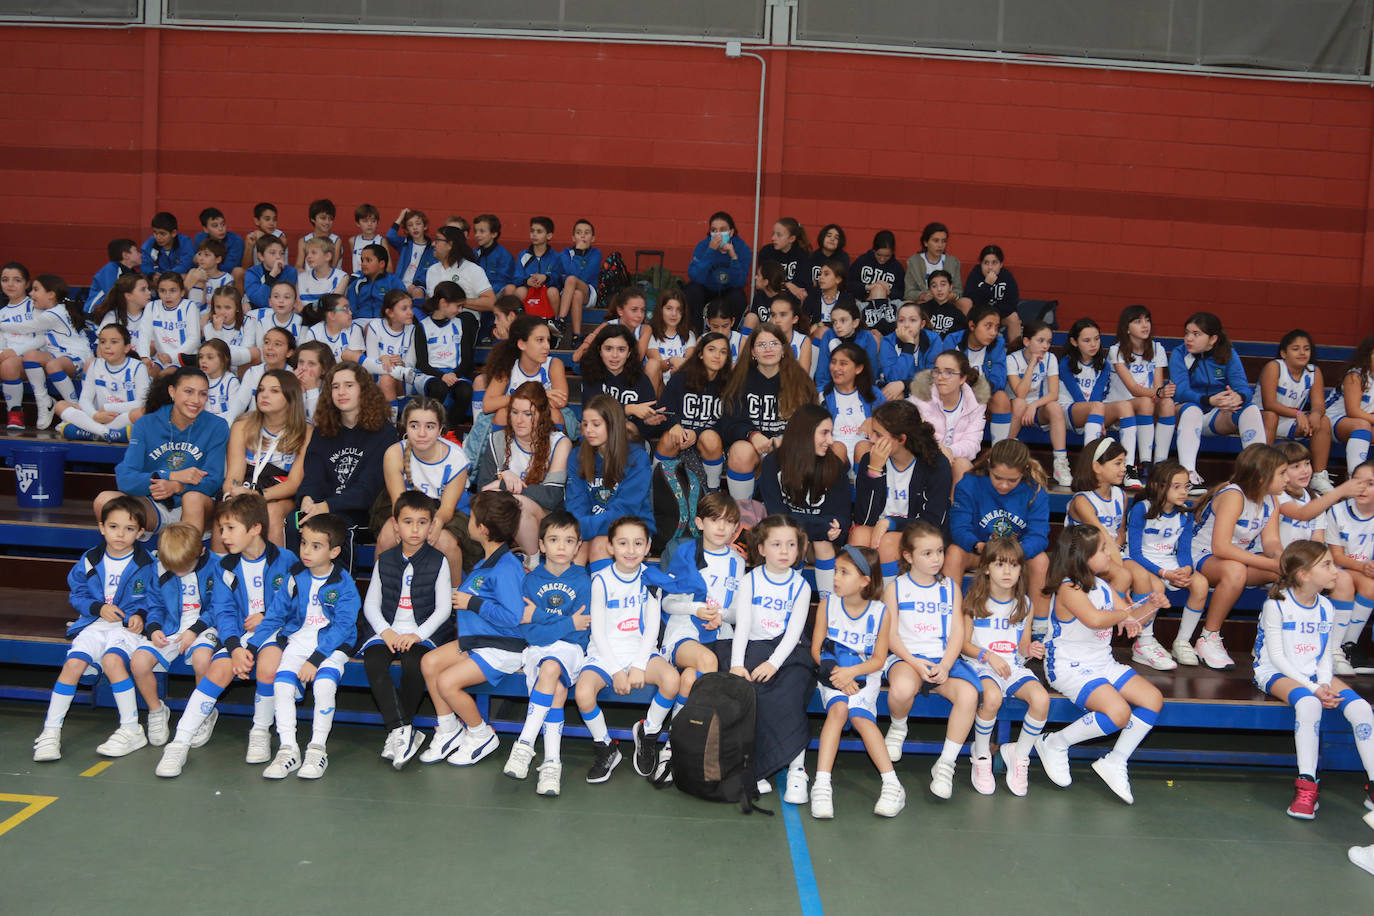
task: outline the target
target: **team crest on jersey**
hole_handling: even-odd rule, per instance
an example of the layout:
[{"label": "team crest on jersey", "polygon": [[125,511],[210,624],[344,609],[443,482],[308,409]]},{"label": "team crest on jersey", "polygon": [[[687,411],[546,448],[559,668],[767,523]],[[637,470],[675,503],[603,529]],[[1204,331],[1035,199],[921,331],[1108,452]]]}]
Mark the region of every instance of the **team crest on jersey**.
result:
[{"label": "team crest on jersey", "polygon": [[273,576],[272,583],[272,588],[275,590],[280,588],[284,580],[284,574],[278,573]]},{"label": "team crest on jersey", "polygon": [[176,451],[167,454],[167,466],[170,471],[174,471],[182,469],[186,463],[186,456],[184,452]]},{"label": "team crest on jersey", "polygon": [[331,604],[336,603],[339,597],[339,592],[337,588],[331,588],[324,593],[324,601]]},{"label": "team crest on jersey", "polygon": [[144,593],[145,589],[144,583],[140,580],[136,580],[133,584],[132,590],[134,595],[141,595]]},{"label": "team crest on jersey", "polygon": [[551,592],[547,598],[547,605],[550,610],[558,610],[562,608],[566,601],[566,596],[558,592]]},{"label": "team crest on jersey", "polygon": [[1019,533],[1016,528],[1007,517],[998,517],[992,522],[991,529],[992,535],[996,537],[1014,537]]},{"label": "team crest on jersey", "polygon": [[473,579],[471,586],[474,594],[482,588],[486,580],[486,576],[478,576]]},{"label": "team crest on jersey", "polygon": [[1359,723],[1355,729],[1355,736],[1358,741],[1365,741],[1369,739],[1374,731],[1374,727],[1366,723]]}]

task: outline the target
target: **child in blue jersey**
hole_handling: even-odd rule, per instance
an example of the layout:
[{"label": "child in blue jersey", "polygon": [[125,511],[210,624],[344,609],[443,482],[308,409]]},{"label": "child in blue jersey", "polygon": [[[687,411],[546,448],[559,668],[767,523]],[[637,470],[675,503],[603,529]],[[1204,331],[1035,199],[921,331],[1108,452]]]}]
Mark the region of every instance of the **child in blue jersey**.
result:
[{"label": "child in blue jersey", "polygon": [[199,348],[201,329],[200,308],[186,296],[184,282],[179,274],[165,273],[158,277],[156,285],[159,301],[149,307],[150,356],[162,376],[168,375],[180,368],[187,359],[194,357]]},{"label": "child in blue jersey", "polygon": [[1323,495],[1333,488],[1327,469],[1332,441],[1331,425],[1326,416],[1326,392],[1322,370],[1313,363],[1314,343],[1307,331],[1294,328],[1281,337],[1278,348],[1279,357],[1263,367],[1256,383],[1255,401],[1260,407],[1267,441],[1277,443],[1281,439],[1310,439],[1310,459],[1314,472],[1310,481],[1312,490]]},{"label": "child in blue jersey", "polygon": [[190,238],[178,231],[178,221],[173,213],[162,211],[155,214],[151,222],[152,234],[141,246],[142,258],[141,272],[146,275],[174,272],[183,275],[191,269],[194,247]]},{"label": "child in blue jersey", "polygon": [[1045,669],[1051,687],[1085,710],[1086,715],[1051,735],[1042,735],[1034,745],[1049,778],[1063,788],[1072,782],[1067,750],[1070,746],[1121,731],[1112,751],[1092,764],[1093,769],[1122,801],[1133,804],[1127,766],[1131,755],[1152,728],[1163,705],[1162,693],[1128,666],[1114,661],[1111,648],[1112,633],[1119,627],[1132,639],[1139,634],[1141,623],[1165,603],[1157,594],[1129,607],[1102,577],[1111,562],[1106,539],[1099,528],[1083,525],[1066,530],[1057,542],[1050,566],[1051,585],[1045,587],[1046,594],[1053,595]]},{"label": "child in blue jersey", "polygon": [[138,244],[131,239],[124,238],[110,240],[107,246],[108,262],[95,273],[89,286],[83,308],[88,315],[95,311],[120,277],[131,273],[137,275],[141,264],[142,256]]},{"label": "child in blue jersey", "polygon": [[907,800],[876,722],[877,702],[882,680],[881,672],[888,654],[889,627],[882,599],[884,588],[876,551],[847,545],[836,559],[833,593],[824,599],[818,611],[810,650],[820,672],[820,695],[827,715],[820,735],[816,776],[810,792],[810,812],[815,819],[828,819],[834,816],[831,776],[844,729],[852,725],[881,777],[882,787],[873,813],[885,817],[897,817]]},{"label": "child in blue jersey", "polygon": [[1186,321],[1183,345],[1173,352],[1169,366],[1169,377],[1175,386],[1175,399],[1179,406],[1177,444],[1180,463],[1190,471],[1190,481],[1196,490],[1203,488],[1203,479],[1197,472],[1197,456],[1203,435],[1239,435],[1243,446],[1266,441],[1260,408],[1253,403],[1253,390],[1247,379],[1240,355],[1234,351],[1218,317],[1210,312],[1198,312]]},{"label": "child in blue jersey", "polygon": [[539,526],[539,547],[544,560],[524,578],[525,617],[521,627],[528,645],[522,658],[529,698],[526,718],[502,772],[513,779],[526,779],[534,754],[534,740],[543,729],[545,758],[538,768],[537,795],[556,796],[561,792],[561,741],[568,688],[577,681],[584,663],[590,634],[591,617],[588,612],[592,583],[584,567],[573,564],[581,542],[580,527],[575,516],[560,510],[547,514]]},{"label": "child in blue jersey", "polygon": [[[1148,591],[1164,598],[1168,589],[1186,589],[1188,593],[1182,617],[1193,630],[1204,613],[1209,591],[1208,581],[1191,564],[1193,520],[1187,508],[1189,482],[1187,471],[1174,461],[1157,462],[1144,489],[1128,512],[1127,541],[1129,558],[1143,575],[1131,586],[1137,597]],[[1167,653],[1162,657],[1153,649],[1157,646],[1164,651],[1153,634],[1155,620],[1144,623],[1133,648],[1132,660],[1167,671],[1178,664],[1198,665],[1198,657],[1187,639],[1174,641],[1171,658]]]},{"label": "child in blue jersey", "polygon": [[613,397],[602,393],[587,401],[583,410],[581,444],[569,457],[569,473],[565,496],[566,507],[582,524],[583,546],[578,556],[588,561],[592,573],[607,565],[609,556],[608,529],[613,520],[625,515],[640,517],[654,531],[650,481],[651,469],[649,457],[641,446],[629,444],[624,409]]},{"label": "child in blue jersey", "polygon": [[207,207],[201,211],[198,217],[202,230],[193,237],[193,244],[198,248],[206,241],[215,241],[224,248],[215,267],[229,274],[232,282],[240,279],[243,275],[243,262],[246,254],[244,238],[236,233],[229,231],[227,227],[227,219],[221,210],[215,207]]},{"label": "child in blue jersey", "polygon": [[1058,362],[1051,353],[1052,331],[1043,321],[1026,322],[1022,349],[1009,355],[1007,361],[1007,391],[1012,399],[1010,435],[1014,439],[1025,426],[1042,426],[1048,428],[1053,454],[1053,476],[1059,487],[1071,487],[1072,473],[1067,459],[1065,415],[1059,404],[1060,381]]},{"label": "child in blue jersey", "polygon": [[885,398],[875,386],[874,370],[867,353],[859,346],[847,342],[839,345],[828,356],[830,382],[821,388],[823,402],[834,422],[834,439],[844,447],[846,459],[852,467],[855,463],[855,448],[868,438],[870,426],[869,420],[877,406],[883,403]]},{"label": "child in blue jersey", "polygon": [[1027,702],[1028,709],[1016,742],[1001,744],[1001,755],[1006,767],[1006,785],[1014,795],[1023,796],[1027,793],[1030,754],[1047,721],[1050,698],[1037,676],[1024,666],[1025,659],[1045,657],[1045,643],[1031,639],[1030,602],[1025,590],[1024,557],[1019,543],[1009,538],[994,538],[985,549],[984,561],[973,575],[973,582],[962,603],[968,626],[962,652],[981,680],[982,698],[974,720],[974,738],[971,753],[974,789],[988,796],[995,791],[990,745],[991,735],[1004,698],[1011,697]]},{"label": "child in blue jersey", "polygon": [[137,698],[128,668],[151,612],[150,603],[157,588],[152,560],[137,542],[145,526],[142,506],[133,498],[121,497],[107,502],[101,511],[99,529],[103,543],[85,553],[68,575],[69,600],[78,617],[66,629],[72,644],[51,695],[44,725],[34,745],[33,761],[40,763],[61,759],[61,729],[81,677],[92,665],[102,670],[110,683],[119,715],[119,728],[96,751],[104,756],[122,757],[148,744],[138,720]]},{"label": "child in blue jersey", "polygon": [[945,349],[955,349],[965,355],[969,366],[987,380],[991,393],[987,402],[988,423],[993,444],[1011,436],[1011,400],[1007,386],[1008,361],[1005,341],[1001,334],[1001,318],[995,306],[981,304],[970,311],[967,322],[967,330],[950,332],[944,339],[944,346],[932,355],[932,359]]},{"label": "child in blue jersey", "polygon": [[594,247],[595,233],[592,222],[581,218],[573,226],[573,245],[563,250],[559,256],[557,272],[563,279],[562,290],[558,298],[557,315],[553,322],[561,333],[567,333],[566,321],[571,317],[571,332],[574,339],[581,337],[582,310],[597,307],[597,287],[602,265],[602,252]]},{"label": "child in blue jersey", "polygon": [[745,558],[732,546],[740,530],[740,512],[738,504],[728,494],[716,491],[704,494],[698,502],[695,524],[701,540],[684,540],[670,558],[660,559],[660,567],[685,591],[691,591],[692,604],[685,605],[666,602],[662,654],[681,671],[677,707],[682,707],[698,675],[717,671],[720,663],[713,647],[718,641],[730,639],[734,633],[730,624],[735,618],[735,600],[746,571]]},{"label": "child in blue jersey", "polygon": [[862,325],[862,311],[853,302],[840,302],[830,312],[831,326],[825,330],[816,343],[817,357],[815,377],[818,389],[822,390],[831,382],[829,357],[841,343],[851,343],[861,348],[867,356],[870,367],[879,366],[879,339],[876,333]]},{"label": "child in blue jersey", "polygon": [[256,309],[266,309],[269,304],[269,298],[273,285],[279,282],[290,284],[294,290],[298,280],[298,272],[286,262],[286,248],[283,241],[271,235],[262,235],[253,248],[261,262],[247,269],[244,280],[244,298]]},{"label": "child in blue jersey", "polygon": [[[512,272],[512,281],[515,286],[514,294],[527,304],[531,314],[550,319],[558,314],[563,277],[559,270],[559,253],[549,244],[556,227],[549,217],[535,216],[529,221],[529,236],[532,243],[516,259]],[[537,299],[537,303],[530,300]]]},{"label": "child in blue jersey", "polygon": [[1085,444],[1101,438],[1112,424],[1119,425],[1119,441],[1125,452],[1126,475],[1124,479],[1127,489],[1140,489],[1141,483],[1136,468],[1136,425],[1133,400],[1123,400],[1104,403],[1114,373],[1108,366],[1102,349],[1100,328],[1092,319],[1082,318],[1070,327],[1065,354],[1059,364],[1060,389],[1059,400],[1065,414],[1067,426],[1082,433]]},{"label": "child in blue jersey", "polygon": [[[805,770],[805,749],[810,737],[804,708],[815,687],[815,674],[809,651],[799,643],[804,631],[812,589],[795,565],[807,553],[808,539],[800,525],[788,515],[770,515],[755,526],[751,534],[750,561],[755,564],[743,579],[735,603],[735,628],[730,649],[730,672],[756,683],[762,708],[778,717],[756,729],[754,768],[760,794],[773,791],[766,777],[785,764],[787,773],[783,802],[800,805],[808,802],[808,779]],[[784,745],[780,741],[801,725],[800,746]],[[783,720],[779,714],[789,709],[799,716],[797,723]],[[802,677],[792,677],[800,666]],[[788,677],[778,676],[788,670]]]},{"label": "child in blue jersey", "polygon": [[917,372],[932,368],[937,355],[944,349],[939,335],[925,328],[924,312],[915,303],[904,303],[897,308],[895,331],[883,337],[880,344],[878,366],[885,399],[892,400],[906,396],[909,384]]},{"label": "child in blue jersey", "polygon": [[512,494],[486,490],[472,498],[468,535],[481,546],[484,558],[453,593],[458,638],[426,654],[420,665],[439,721],[429,747],[419,756],[422,764],[447,760],[455,766],[472,766],[499,748],[498,738],[465,688],[485,683],[495,683],[522,667],[525,641],[520,628],[524,618],[523,565],[512,549],[520,517],[520,505]]},{"label": "child in blue jersey", "polygon": [[[225,554],[219,563],[218,580],[211,589],[209,618],[214,627],[203,632],[219,641],[208,668],[189,698],[172,739],[167,745],[154,773],[166,779],[181,775],[191,748],[205,744],[218,716],[215,706],[224,689],[236,678],[246,678],[253,669],[253,654],[244,644],[263,621],[274,593],[285,583],[298,557],[264,540],[269,521],[267,503],[259,493],[239,494],[221,503],[215,519]],[[245,763],[266,764],[271,758],[270,731],[275,716],[272,685],[257,684]]]},{"label": "child in blue jersey", "polygon": [[395,290],[408,291],[404,283],[394,274],[386,271],[390,255],[384,245],[368,245],[359,253],[359,273],[349,281],[346,293],[355,321],[370,323],[381,317],[383,303],[388,293]]},{"label": "child in blue jersey", "polygon": [[1336,439],[1345,444],[1347,468],[1352,468],[1366,460],[1370,451],[1371,431],[1374,427],[1374,335],[1369,335],[1358,344],[1344,368],[1339,384],[1333,387],[1327,398],[1326,410]]},{"label": "child in blue jersey", "polygon": [[1374,806],[1374,712],[1368,702],[1332,673],[1333,608],[1322,592],[1334,587],[1339,569],[1325,545],[1303,539],[1286,547],[1279,561],[1279,575],[1262,609],[1253,652],[1254,680],[1257,687],[1294,708],[1297,770],[1294,799],[1286,811],[1291,817],[1312,820],[1318,807],[1317,768],[1323,709],[1339,709],[1352,727],[1356,749],[1367,776],[1365,806]]},{"label": "child in blue jersey", "polygon": [[945,574],[959,580],[966,570],[977,564],[982,549],[990,538],[1012,536],[1019,540],[1025,555],[1029,590],[1036,617],[1043,619],[1048,611],[1048,603],[1040,594],[1048,569],[1049,501],[1043,467],[1031,455],[1028,448],[1018,440],[1008,439],[993,444],[956,486],[950,514],[951,543],[946,555]]},{"label": "child in blue jersey", "polygon": [[[326,742],[333,723],[338,685],[357,637],[357,617],[362,604],[349,571],[335,562],[349,536],[347,520],[333,514],[316,514],[300,525],[300,562],[294,565],[282,587],[273,595],[266,616],[245,644],[254,657],[258,690],[271,689],[274,699],[275,722],[281,746],[263,773],[265,779],[282,779],[294,771],[303,779],[321,779],[328,765]],[[314,705],[311,738],[303,757],[297,743],[297,698],[312,681]]]},{"label": "child in blue jersey", "polygon": [[[393,550],[379,552],[363,605],[362,639],[360,652],[371,691],[389,734],[381,755],[398,771],[420,750],[426,736],[413,727],[413,718],[423,699],[426,687],[420,664],[425,655],[437,646],[453,641],[452,582],[446,556],[428,541],[435,517],[435,501],[416,489],[399,494],[393,504],[392,515],[400,540]],[[399,662],[402,669],[399,690],[390,673],[392,661]]]},{"label": "child in blue jersey", "polygon": [[[1191,562],[1214,589],[1202,634],[1193,645],[1199,658],[1212,668],[1221,669],[1234,664],[1222,642],[1220,628],[1246,586],[1272,583],[1277,575],[1281,547],[1277,498],[1286,485],[1287,460],[1282,452],[1261,442],[1243,449],[1235,460],[1231,479],[1195,504],[1195,532],[1191,544]],[[1179,640],[1191,642],[1196,621],[1185,613],[1178,634]]]},{"label": "child in blue jersey", "polygon": [[405,286],[412,297],[421,298],[425,296],[425,283],[429,267],[436,263],[433,241],[428,235],[429,225],[427,215],[418,209],[407,208],[402,210],[386,234],[387,240],[396,251],[395,268],[395,278]]},{"label": "child in blue jersey", "polygon": [[135,685],[148,708],[148,743],[157,747],[165,745],[170,737],[170,710],[161,700],[155,671],[166,673],[179,658],[188,657],[197,681],[204,677],[217,644],[213,635],[205,635],[211,624],[206,619],[209,597],[219,570],[218,555],[204,549],[201,533],[188,523],[176,523],[163,530],[159,538],[157,552],[157,593],[150,602],[150,611],[143,633],[144,641],[138,645],[130,666]]},{"label": "child in blue jersey", "polygon": [[474,248],[478,264],[486,274],[492,289],[497,296],[513,293],[515,289],[513,277],[515,270],[515,261],[509,253],[499,242],[501,234],[501,221],[495,214],[484,213],[475,217],[472,223]]},{"label": "child in blue jersey", "polygon": [[586,777],[589,784],[606,782],[621,758],[616,742],[610,739],[606,721],[596,701],[601,690],[610,687],[621,696],[650,684],[657,688],[645,717],[634,725],[634,769],[640,776],[654,776],[659,766],[658,737],[677,698],[680,681],[678,671],[658,651],[664,589],[672,581],[657,570],[643,565],[651,544],[651,533],[643,519],[622,515],[607,528],[612,563],[593,575],[590,587],[591,639],[585,663],[576,683],[575,695],[579,711],[595,744],[595,759]]},{"label": "child in blue jersey", "polygon": [[972,729],[982,687],[976,671],[960,656],[965,643],[967,625],[961,609],[961,591],[959,581],[941,573],[945,560],[944,536],[937,527],[917,521],[902,530],[899,575],[886,585],[883,597],[890,628],[885,674],[889,682],[888,704],[891,722],[884,741],[892,761],[900,760],[908,728],[907,718],[918,693],[933,691],[952,704],[942,749],[931,771],[930,792],[941,799],[951,798],[957,758]]}]

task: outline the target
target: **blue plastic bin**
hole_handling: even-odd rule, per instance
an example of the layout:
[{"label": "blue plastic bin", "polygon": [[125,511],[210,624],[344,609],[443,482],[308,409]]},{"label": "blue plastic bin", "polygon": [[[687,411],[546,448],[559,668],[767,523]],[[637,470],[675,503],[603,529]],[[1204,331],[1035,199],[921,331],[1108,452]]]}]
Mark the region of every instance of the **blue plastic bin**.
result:
[{"label": "blue plastic bin", "polygon": [[66,448],[60,445],[33,443],[14,443],[10,448],[10,462],[14,469],[16,477],[17,505],[22,508],[45,509],[61,506],[63,502],[63,488]]}]

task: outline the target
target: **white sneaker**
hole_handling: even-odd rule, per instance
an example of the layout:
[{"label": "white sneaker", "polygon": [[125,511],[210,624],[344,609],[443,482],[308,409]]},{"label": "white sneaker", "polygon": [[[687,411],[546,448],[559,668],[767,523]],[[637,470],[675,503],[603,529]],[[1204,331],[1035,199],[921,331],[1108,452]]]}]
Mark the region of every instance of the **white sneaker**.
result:
[{"label": "white sneaker", "polygon": [[1362,869],[1374,876],[1374,845],[1369,846],[1356,846],[1348,848],[1348,857],[1351,862]]},{"label": "white sneaker", "polygon": [[1207,490],[1207,486],[1203,477],[1195,470],[1189,472],[1189,495],[1194,496],[1200,496],[1205,494]]},{"label": "white sneaker", "polygon": [[1197,666],[1200,662],[1197,654],[1191,645],[1186,640],[1176,640],[1172,646],[1172,654],[1178,664],[1188,666]]},{"label": "white sneaker", "polygon": [[103,743],[97,747],[97,753],[102,756],[116,758],[125,756],[148,745],[142,726],[136,725],[122,725]]},{"label": "white sneaker", "polygon": [[533,745],[523,741],[517,740],[513,744],[507,761],[503,769],[504,774],[514,779],[521,780],[527,778],[532,760],[535,752]]},{"label": "white sneaker", "polygon": [[1018,797],[1023,797],[1027,794],[1028,788],[1029,756],[1016,756],[1015,745],[1010,743],[1001,745],[1000,754],[1006,767],[1005,780],[1008,790]]},{"label": "white sneaker", "polygon": [[[904,788],[899,783],[888,783],[884,782],[879,797],[873,810],[876,815],[886,817],[895,817],[904,809],[906,802],[906,794]],[[813,793],[813,806],[814,804],[814,791]]]},{"label": "white sneaker", "polygon": [[786,803],[797,805],[807,804],[808,798],[808,778],[805,769],[788,769],[785,788],[782,799]]},{"label": "white sneaker", "polygon": [[409,761],[419,753],[427,738],[426,734],[408,725],[402,727],[395,746],[392,761],[393,770],[401,771]]},{"label": "white sneaker", "polygon": [[173,778],[179,776],[184,768],[191,747],[190,743],[181,743],[174,741],[166,745],[162,756],[155,770],[155,775],[164,778]]},{"label": "white sneaker", "polygon": [[1072,489],[1072,472],[1067,457],[1056,457],[1053,462],[1053,479],[1057,485],[1066,489]]},{"label": "white sneaker", "polygon": [[1333,673],[1338,676],[1348,677],[1352,677],[1356,675],[1355,670],[1340,647],[1337,647],[1332,650],[1332,655]]},{"label": "white sneaker", "polygon": [[210,740],[219,716],[217,707],[209,713],[198,728],[189,743],[189,747],[194,748],[202,747]]},{"label": "white sneaker", "polygon": [[466,729],[460,725],[457,729],[451,732],[435,731],[429,746],[420,754],[419,761],[424,764],[433,764],[444,760],[457,750]]},{"label": "white sneaker", "polygon": [[55,403],[50,396],[44,395],[41,399],[37,398],[37,393],[35,393],[37,410],[35,426],[37,429],[42,430],[49,428],[54,418]]},{"label": "white sneaker", "polygon": [[499,739],[494,731],[487,724],[475,729],[466,729],[457,749],[448,759],[449,763],[455,766],[468,766],[476,764],[499,748]]},{"label": "white sneaker", "polygon": [[1328,471],[1324,470],[1312,475],[1309,484],[1309,488],[1319,496],[1324,495],[1334,489],[1334,485],[1331,480]]},{"label": "white sneaker", "polygon": [[756,784],[756,788],[759,794],[763,796],[773,793],[773,786],[770,780],[766,779],[759,779]]},{"label": "white sneaker", "polygon": [[955,766],[953,762],[937,759],[931,770],[931,777],[930,792],[941,799],[949,799],[952,795]]},{"label": "white sneaker", "polygon": [[1067,787],[1073,782],[1069,765],[1067,748],[1060,746],[1056,743],[1051,744],[1046,736],[1043,734],[1036,738],[1035,745],[1037,755],[1049,779],[1060,787]]},{"label": "white sneaker", "polygon": [[324,746],[311,743],[306,749],[303,761],[297,774],[298,778],[305,779],[318,779],[322,777],[328,765],[326,750]]},{"label": "white sneaker", "polygon": [[301,768],[301,761],[299,749],[289,745],[281,747],[263,773],[263,777],[267,779],[280,780]]},{"label": "white sneaker", "polygon": [[976,791],[983,795],[991,795],[995,793],[996,782],[993,773],[993,767],[991,755],[986,757],[976,757],[972,759],[971,776],[971,782]]},{"label": "white sneaker", "polygon": [[390,761],[394,760],[396,748],[400,736],[402,731],[402,726],[390,731],[385,739],[384,746],[380,754],[381,759]]},{"label": "white sneaker", "polygon": [[907,719],[893,719],[885,737],[885,742],[890,759],[894,764],[902,759],[903,752],[903,745],[908,733],[909,727]]},{"label": "white sneaker", "polygon": [[148,712],[147,725],[147,738],[149,744],[159,747],[165,745],[170,738],[170,711],[164,703],[159,709]]},{"label": "white sneaker", "polygon": [[1196,651],[1203,662],[1211,668],[1221,670],[1233,666],[1234,662],[1226,651],[1219,632],[1204,631],[1202,636],[1195,643]]},{"label": "white sneaker", "polygon": [[1092,768],[1114,793],[1127,804],[1134,804],[1127,769],[1127,761],[1119,759],[1115,754],[1109,753],[1090,764]]},{"label": "white sneaker", "polygon": [[561,761],[555,761],[545,760],[537,769],[538,777],[536,788],[536,795],[548,797],[555,797],[559,795],[561,790],[561,776],[562,768]]},{"label": "white sneaker", "polygon": [[265,763],[272,759],[271,750],[271,734],[267,728],[251,727],[244,761],[248,764],[260,764]]},{"label": "white sneaker", "polygon": [[33,761],[38,762],[48,762],[61,760],[61,728],[49,728],[45,727],[40,733],[34,744]]},{"label": "white sneaker", "polygon": [[809,794],[810,814],[815,819],[833,819],[834,815],[833,802],[833,789],[829,782],[817,782],[812,788]]},{"label": "white sneaker", "polygon": [[1162,671],[1176,670],[1178,664],[1155,638],[1142,636],[1135,641],[1132,651],[1132,661]]}]

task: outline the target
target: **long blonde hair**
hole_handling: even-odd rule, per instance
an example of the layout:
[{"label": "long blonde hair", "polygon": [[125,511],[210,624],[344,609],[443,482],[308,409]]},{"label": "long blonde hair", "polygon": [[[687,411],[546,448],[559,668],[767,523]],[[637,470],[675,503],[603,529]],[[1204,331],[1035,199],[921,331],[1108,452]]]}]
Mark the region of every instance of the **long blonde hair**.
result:
[{"label": "long blonde hair", "polygon": [[[307,428],[303,392],[299,381],[291,371],[284,369],[265,371],[258,385],[270,377],[279,383],[285,402],[285,424],[277,440],[277,451],[284,455],[296,455],[304,445]],[[248,413],[244,418],[245,443],[253,446],[256,458],[261,460],[261,442],[265,425],[265,418],[259,411],[255,410]],[[256,405],[256,390],[253,398]]]}]

